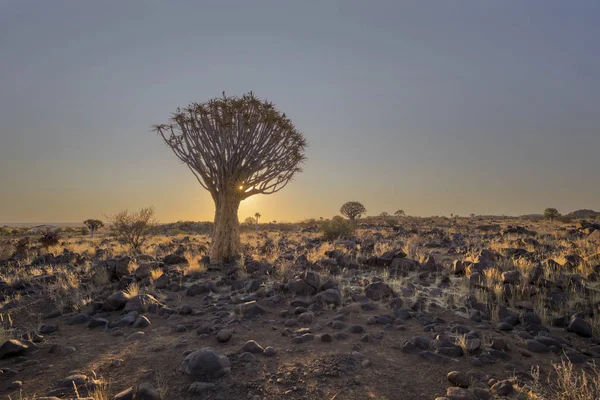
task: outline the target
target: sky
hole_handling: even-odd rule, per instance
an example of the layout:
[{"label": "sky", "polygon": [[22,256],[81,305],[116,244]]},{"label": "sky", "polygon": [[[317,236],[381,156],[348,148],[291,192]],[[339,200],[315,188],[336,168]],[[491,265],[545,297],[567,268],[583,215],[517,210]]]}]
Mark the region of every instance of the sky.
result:
[{"label": "sky", "polygon": [[240,95],[249,91],[269,100],[289,116],[309,142],[304,172],[278,194],[251,197],[240,205],[240,220],[259,211],[263,221],[293,221],[337,215],[344,201],[361,201],[371,215],[403,209],[408,215],[529,214],[552,206],[564,213],[583,208],[600,209],[599,161],[600,147],[600,2],[593,0],[564,1],[560,0],[425,0],[187,1],[115,0],[97,1],[0,0],[0,222],[74,222],[153,205],[161,222],[213,219],[212,199],[149,127],[167,122],[176,108],[226,94]]}]

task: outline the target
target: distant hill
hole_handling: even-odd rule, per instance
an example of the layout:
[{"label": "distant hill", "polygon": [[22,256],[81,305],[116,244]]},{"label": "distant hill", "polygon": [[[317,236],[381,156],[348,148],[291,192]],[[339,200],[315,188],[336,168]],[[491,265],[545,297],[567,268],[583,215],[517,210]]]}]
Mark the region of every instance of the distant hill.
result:
[{"label": "distant hill", "polygon": [[600,215],[600,212],[592,211],[594,210],[584,209],[580,209],[582,210],[577,210],[565,215],[572,218],[592,218],[596,217]]},{"label": "distant hill", "polygon": [[525,214],[527,215],[523,215],[519,216],[522,218],[537,219],[543,218],[543,215],[541,214]]}]

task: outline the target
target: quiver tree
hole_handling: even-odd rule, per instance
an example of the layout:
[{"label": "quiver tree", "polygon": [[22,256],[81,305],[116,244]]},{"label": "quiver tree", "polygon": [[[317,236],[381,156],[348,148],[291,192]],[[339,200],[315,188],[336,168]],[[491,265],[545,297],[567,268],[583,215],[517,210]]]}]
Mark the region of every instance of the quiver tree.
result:
[{"label": "quiver tree", "polygon": [[83,222],[85,226],[89,229],[90,233],[90,237],[92,238],[94,237],[94,233],[99,229],[104,226],[103,222],[99,220],[95,219],[88,219]]},{"label": "quiver tree", "polygon": [[346,203],[341,207],[340,212],[343,216],[345,216],[351,220],[355,220],[355,219],[360,217],[367,212],[366,208],[359,202],[355,201],[351,201]]},{"label": "quiver tree", "polygon": [[254,215],[256,222],[255,227],[255,231],[258,231],[258,226],[259,220],[261,216],[261,214],[257,212],[257,213],[254,214]]},{"label": "quiver tree", "polygon": [[210,257],[212,263],[228,261],[238,256],[240,252],[238,209],[241,201],[257,194],[272,194],[284,188],[301,169],[301,165],[305,159],[304,151],[307,143],[303,135],[297,131],[292,122],[271,103],[257,98],[251,92],[241,97],[228,97],[214,98],[205,103],[192,103],[186,108],[177,110],[173,115],[169,124],[153,126],[158,133],[181,161],[188,166],[202,187],[210,193],[215,204],[215,214]]},{"label": "quiver tree", "polygon": [[561,215],[557,209],[555,208],[547,208],[544,210],[544,214],[543,214],[545,219],[549,219],[551,221],[561,216]]}]

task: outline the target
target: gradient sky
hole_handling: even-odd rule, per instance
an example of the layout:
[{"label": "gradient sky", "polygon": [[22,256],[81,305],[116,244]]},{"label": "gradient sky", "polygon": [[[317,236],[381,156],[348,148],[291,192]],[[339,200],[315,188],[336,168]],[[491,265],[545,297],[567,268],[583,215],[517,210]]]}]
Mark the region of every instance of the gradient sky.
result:
[{"label": "gradient sky", "polygon": [[305,170],[291,185],[273,196],[255,196],[241,204],[240,219],[259,211],[267,222],[335,215],[345,200],[361,200],[371,215],[403,209],[411,215],[521,214],[539,212],[550,205],[565,213],[579,208],[600,209],[599,161],[600,147],[600,2],[595,0],[399,1],[150,1],[0,0],[0,222],[73,221],[153,205],[161,221],[213,219],[214,209],[211,198],[150,129],[151,124],[167,122],[172,111],[193,101],[201,102],[222,93],[241,94],[251,90],[272,101],[293,120],[310,142]]}]

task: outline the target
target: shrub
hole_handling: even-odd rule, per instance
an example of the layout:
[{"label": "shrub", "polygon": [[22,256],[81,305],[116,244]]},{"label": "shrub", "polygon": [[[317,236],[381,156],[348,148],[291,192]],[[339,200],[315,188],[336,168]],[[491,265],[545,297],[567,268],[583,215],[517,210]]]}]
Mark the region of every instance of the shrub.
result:
[{"label": "shrub", "polygon": [[544,212],[544,218],[549,220],[552,221],[557,218],[561,215],[556,208],[546,208]]},{"label": "shrub", "polygon": [[50,231],[43,234],[42,235],[39,240],[42,246],[46,248],[57,245],[59,242],[59,236],[58,232],[54,232]]},{"label": "shrub", "polygon": [[352,220],[347,220],[340,216],[335,216],[329,221],[325,221],[321,224],[320,228],[323,233],[323,238],[326,240],[334,240],[351,236],[354,232],[356,228],[356,223]]},{"label": "shrub", "polygon": [[120,241],[130,246],[133,251],[137,252],[146,241],[154,232],[157,222],[154,215],[154,209],[151,207],[142,209],[138,212],[130,213],[126,210],[107,218],[111,223],[111,231]]}]

